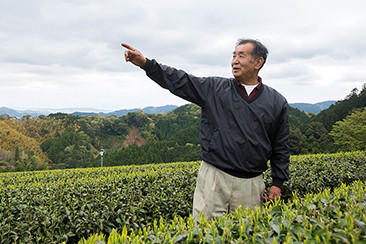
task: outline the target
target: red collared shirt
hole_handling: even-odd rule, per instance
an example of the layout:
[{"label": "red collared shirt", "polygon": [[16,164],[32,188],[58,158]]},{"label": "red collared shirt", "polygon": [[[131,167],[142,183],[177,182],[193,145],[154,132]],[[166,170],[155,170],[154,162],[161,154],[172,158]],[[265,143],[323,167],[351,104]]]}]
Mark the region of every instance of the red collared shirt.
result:
[{"label": "red collared shirt", "polygon": [[249,99],[250,99],[255,96],[255,94],[259,91],[259,87],[260,88],[262,84],[262,80],[261,77],[258,76],[258,83],[257,85],[250,94],[249,97],[246,90],[244,86],[237,80],[236,80],[238,85],[239,85],[240,88],[248,98]]}]

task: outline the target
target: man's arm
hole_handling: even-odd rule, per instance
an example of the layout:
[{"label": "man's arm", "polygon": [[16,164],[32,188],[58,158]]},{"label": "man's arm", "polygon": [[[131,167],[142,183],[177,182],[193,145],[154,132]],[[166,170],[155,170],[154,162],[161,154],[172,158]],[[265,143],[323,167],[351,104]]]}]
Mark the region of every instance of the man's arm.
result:
[{"label": "man's arm", "polygon": [[148,59],[139,51],[127,44],[122,43],[121,45],[127,49],[124,54],[126,62],[130,62],[139,67],[145,70],[148,77],[150,78],[163,88],[168,89],[172,93],[186,100],[194,103],[200,106],[204,105],[204,100],[206,99],[208,92],[212,91],[211,85],[214,85],[214,81],[212,79],[208,78],[197,77],[189,74],[182,70],[179,70],[175,68],[157,63],[153,58],[152,60]]},{"label": "man's arm", "polygon": [[273,152],[270,161],[271,161],[271,165],[272,187],[270,188],[269,197],[270,199],[281,198],[281,190],[283,182],[289,179],[289,154],[290,156],[289,147],[289,134],[288,111],[288,106],[287,102],[282,106],[282,111],[279,117],[277,118],[276,133],[272,146]]}]

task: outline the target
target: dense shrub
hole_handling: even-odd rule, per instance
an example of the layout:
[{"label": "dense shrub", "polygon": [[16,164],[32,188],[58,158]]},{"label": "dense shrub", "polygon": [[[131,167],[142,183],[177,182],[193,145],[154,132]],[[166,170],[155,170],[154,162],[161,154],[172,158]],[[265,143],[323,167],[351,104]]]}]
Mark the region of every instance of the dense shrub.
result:
[{"label": "dense shrub", "polygon": [[[124,230],[129,234],[139,230],[152,228],[155,222],[162,218],[167,223],[179,217],[187,219],[191,213],[193,193],[196,182],[196,177],[199,167],[199,162],[186,162],[182,163],[116,167],[29,172],[7,173],[0,173],[0,243],[23,243],[58,243],[65,241],[72,243],[89,236],[93,233],[99,233],[107,235],[114,229],[120,232]],[[354,152],[348,153],[296,156],[291,158],[291,180],[283,186],[283,201],[291,201],[293,192],[302,197],[309,193],[316,193],[330,189],[330,191],[344,183],[349,184],[357,180],[366,181],[366,152]],[[267,171],[265,179],[268,185],[270,181]]]},{"label": "dense shrub", "polygon": [[[329,189],[317,194],[308,194],[301,199],[296,196],[286,203],[277,200],[273,205],[266,204],[261,211],[258,207],[251,212],[248,208],[243,211],[238,209],[235,214],[225,216],[209,221],[203,218],[196,224],[190,217],[187,221],[182,218],[176,218],[169,224],[165,221],[155,222],[152,228],[142,228],[138,232],[128,235],[126,228],[120,234],[113,230],[106,242],[111,243],[366,243],[366,188],[364,182],[358,181],[349,186],[344,185],[334,189],[333,194]],[[88,240],[82,239],[79,244],[105,243],[105,237],[102,233],[90,236]]]},{"label": "dense shrub", "polygon": [[94,168],[96,169],[68,170],[0,174],[0,243],[25,241],[26,243],[37,242],[45,243],[66,241],[73,242],[92,233],[97,230],[108,234],[113,228],[121,229],[125,225],[129,231],[152,223],[154,219],[165,218],[170,219],[176,216],[188,216],[191,211],[191,200],[195,183],[196,167],[192,167],[192,163],[182,163],[178,164],[152,165],[140,167]]},{"label": "dense shrub", "polygon": [[[293,192],[296,192],[301,195],[311,192],[319,192],[329,188],[339,187],[343,183],[348,184],[357,180],[366,181],[366,151],[359,151],[355,152],[351,152],[331,154],[318,154],[295,156],[290,157],[290,181],[285,182],[282,197],[288,199],[292,197]],[[265,179],[268,186],[270,182],[270,171],[267,171],[265,175]]]}]

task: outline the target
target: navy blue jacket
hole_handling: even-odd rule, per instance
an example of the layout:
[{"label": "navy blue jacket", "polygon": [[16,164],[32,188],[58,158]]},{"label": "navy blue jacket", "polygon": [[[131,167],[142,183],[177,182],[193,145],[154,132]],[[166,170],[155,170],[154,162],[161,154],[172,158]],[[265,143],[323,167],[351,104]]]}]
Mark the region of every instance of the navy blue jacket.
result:
[{"label": "navy blue jacket", "polygon": [[210,77],[195,77],[185,72],[156,62],[148,59],[146,64],[143,68],[148,76],[162,87],[168,89],[174,94],[198,105],[202,108],[200,131],[201,159],[227,173],[236,177],[247,178],[258,176],[268,169],[268,160],[270,160],[271,168],[272,184],[282,188],[283,181],[289,180],[289,139],[288,106],[286,99],[274,89],[262,84],[254,97],[250,99],[243,92],[234,78]]}]

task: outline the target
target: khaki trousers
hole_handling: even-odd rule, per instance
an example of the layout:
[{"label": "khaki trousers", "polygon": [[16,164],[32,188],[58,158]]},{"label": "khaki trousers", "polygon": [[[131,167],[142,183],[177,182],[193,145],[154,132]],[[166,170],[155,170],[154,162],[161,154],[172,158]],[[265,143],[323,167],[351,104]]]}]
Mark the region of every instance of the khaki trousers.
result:
[{"label": "khaki trousers", "polygon": [[209,219],[224,215],[227,212],[234,213],[236,208],[243,205],[243,210],[247,207],[253,209],[257,206],[262,207],[262,202],[260,198],[263,194],[265,189],[265,183],[262,175],[252,178],[239,178],[230,175],[203,161],[202,162],[198,174],[197,183],[194,195],[193,206],[193,217],[195,221],[199,221],[199,215],[201,212]]}]

